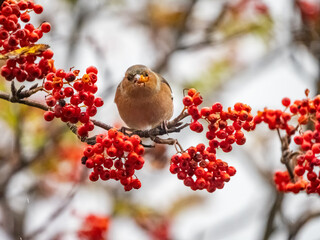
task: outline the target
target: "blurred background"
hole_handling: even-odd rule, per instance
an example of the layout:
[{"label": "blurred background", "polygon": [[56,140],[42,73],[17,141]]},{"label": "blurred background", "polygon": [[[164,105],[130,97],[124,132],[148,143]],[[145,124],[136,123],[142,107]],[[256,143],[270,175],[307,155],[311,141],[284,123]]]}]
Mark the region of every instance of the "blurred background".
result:
[{"label": "blurred background", "polygon": [[[319,196],[303,194],[283,194],[276,191],[272,178],[275,170],[286,170],[280,162],[280,142],[276,132],[269,131],[266,126],[261,125],[253,132],[247,133],[247,143],[243,146],[236,146],[231,153],[218,152],[218,156],[237,168],[237,173],[224,188],[213,193],[190,190],[168,170],[171,155],[175,153],[174,147],[160,145],[145,154],[146,164],[137,174],[142,183],[142,189],[125,192],[119,182],[89,182],[87,169],[80,162],[83,146],[61,121],[45,122],[41,111],[0,100],[0,129],[2,136],[0,140],[0,239],[39,239],[66,240],[81,239],[94,240],[173,240],[304,239],[315,240],[320,239],[320,203]],[[205,100],[203,104],[209,106],[218,100],[226,108],[240,101],[253,107],[253,113],[264,108],[281,108],[282,97],[289,97],[293,100],[304,98],[305,88],[310,89],[310,96],[320,94],[320,2],[316,0],[165,0],[161,1],[151,0],[66,0],[46,1],[36,0],[45,7],[42,15],[31,14],[31,21],[36,27],[43,21],[49,21],[52,26],[52,31],[40,40],[48,44],[54,52],[55,67],[67,69],[74,67],[84,72],[87,66],[93,65],[98,68],[98,96],[103,97],[105,104],[98,112],[96,119],[117,126],[123,126],[113,101],[116,86],[122,79],[127,68],[134,64],[143,64],[162,74],[171,85],[174,93],[175,117],[182,111],[183,88],[193,87],[200,91]],[[178,139],[184,148],[204,141],[206,134],[196,134],[186,129],[180,133],[169,135]],[[1,81],[1,90],[8,89],[5,81]],[[37,101],[43,101],[43,96],[39,95]],[[95,134],[103,131],[96,128]]]}]

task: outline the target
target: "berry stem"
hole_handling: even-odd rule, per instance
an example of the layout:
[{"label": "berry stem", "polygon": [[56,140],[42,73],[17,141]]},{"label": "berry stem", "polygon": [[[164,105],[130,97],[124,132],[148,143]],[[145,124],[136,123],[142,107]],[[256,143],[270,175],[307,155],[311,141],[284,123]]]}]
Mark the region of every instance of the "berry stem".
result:
[{"label": "berry stem", "polygon": [[285,166],[286,167],[290,177],[291,182],[295,183],[295,179],[293,171],[291,164],[290,164],[292,159],[294,159],[297,154],[298,153],[293,153],[289,148],[289,144],[291,139],[290,136],[287,135],[283,137],[281,137],[280,131],[277,127],[277,133],[279,137],[281,144],[281,149],[282,153],[281,157],[281,161]]}]

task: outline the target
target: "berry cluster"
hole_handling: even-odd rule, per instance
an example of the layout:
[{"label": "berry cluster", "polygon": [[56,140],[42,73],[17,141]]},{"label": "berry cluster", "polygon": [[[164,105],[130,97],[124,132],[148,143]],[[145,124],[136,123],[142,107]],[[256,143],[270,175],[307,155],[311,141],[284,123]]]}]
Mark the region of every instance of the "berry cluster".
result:
[{"label": "berry cluster", "polygon": [[[320,152],[320,94],[313,99],[307,98],[300,100],[295,100],[291,105],[291,100],[288,98],[283,98],[282,103],[285,107],[284,111],[280,110],[264,109],[263,113],[258,111],[258,115],[254,118],[255,125],[261,122],[267,123],[270,129],[286,130],[287,138],[293,138],[293,142],[300,147],[299,151],[292,155],[291,159],[288,159],[289,165],[294,167],[291,178],[288,171],[284,172],[276,172],[274,176],[275,183],[280,191],[297,193],[305,189],[308,194],[312,193],[316,193],[320,194],[320,181],[319,174],[320,160],[319,156]],[[302,130],[303,125],[308,125],[310,130]],[[297,121],[297,127],[295,127],[289,123]],[[307,179],[303,179],[305,175]],[[308,90],[306,94],[308,97]]]},{"label": "berry cluster", "polygon": [[[39,15],[43,10],[43,6],[35,4],[29,0],[27,1],[23,0],[19,1],[11,0],[5,2],[1,5],[0,18],[0,46],[2,49],[0,53],[8,58],[5,65],[1,67],[0,73],[6,80],[10,81],[16,78],[19,82],[28,81],[33,81],[36,79],[42,79],[50,72],[54,70],[54,66],[52,58],[53,52],[49,49],[44,48],[44,45],[40,44],[38,48],[34,45],[43,35],[43,33],[48,33],[51,29],[50,23],[46,22],[42,23],[37,29],[30,22],[29,24],[30,17],[29,13],[32,11]],[[19,22],[19,18],[21,22],[26,23],[23,29]]]},{"label": "berry cluster", "polygon": [[109,217],[101,216],[91,214],[87,216],[86,217],[83,222],[80,230],[78,230],[77,234],[79,239],[87,240],[91,239],[100,240],[107,240],[106,235],[108,231],[110,223],[110,219]]},{"label": "berry cluster", "polygon": [[[254,118],[254,124],[256,125],[261,123],[262,122],[268,124],[269,129],[273,130],[278,129],[285,130],[288,135],[291,135],[295,133],[295,129],[294,126],[290,125],[289,122],[291,119],[292,114],[278,109],[277,110],[269,109],[265,108],[264,111],[258,111],[257,115]],[[289,107],[291,101],[287,98],[282,99],[282,103],[285,107]],[[296,109],[294,105],[290,107],[290,111],[292,107],[292,111],[297,112],[297,107]],[[298,121],[303,122],[303,117]]]},{"label": "berry cluster", "polygon": [[216,159],[216,152],[218,148],[225,152],[230,152],[233,144],[243,145],[246,141],[244,134],[241,130],[249,131],[254,129],[253,118],[251,114],[251,108],[247,105],[240,103],[236,103],[233,109],[229,108],[225,112],[221,103],[216,103],[209,107],[204,107],[199,110],[199,106],[203,101],[200,93],[193,89],[188,89],[188,95],[183,98],[183,103],[188,113],[192,118],[190,129],[198,133],[202,132],[204,128],[200,120],[208,124],[207,128],[206,137],[209,141],[207,146],[201,143],[195,147],[191,147],[185,152],[181,154],[177,154],[172,157],[170,168],[171,173],[176,174],[179,179],[184,180],[184,184],[194,190],[206,189],[210,192],[223,188],[224,182],[228,182],[236,172],[235,168],[230,166],[225,162],[220,159]]},{"label": "berry cluster", "polygon": [[274,175],[274,181],[277,187],[278,191],[287,192],[299,193],[300,191],[305,189],[307,185],[307,181],[306,181],[302,178],[296,178],[298,179],[294,182],[291,182],[290,176],[288,172],[289,171],[276,171]]},{"label": "berry cluster", "polygon": [[300,0],[296,2],[301,12],[302,19],[306,22],[315,23],[319,20],[320,14],[320,7],[319,2],[306,0]]},{"label": "berry cluster", "polygon": [[189,114],[192,118],[192,121],[190,125],[190,129],[198,133],[203,132],[203,124],[199,120],[203,119],[205,123],[208,123],[208,130],[206,133],[206,137],[209,141],[209,148],[207,149],[209,152],[216,153],[216,148],[221,148],[225,152],[230,152],[232,149],[232,144],[237,143],[238,145],[242,145],[246,142],[246,138],[241,130],[250,131],[254,129],[253,118],[251,114],[251,107],[242,103],[237,103],[234,105],[234,109],[229,108],[225,112],[221,103],[215,103],[210,107],[203,107],[199,110],[198,106],[202,103],[202,98],[199,93],[194,89],[190,89],[187,96],[183,97],[183,102]]},{"label": "berry cluster", "polygon": [[229,182],[231,176],[235,175],[236,169],[220,159],[216,159],[215,153],[209,152],[206,148],[204,144],[200,143],[195,147],[189,147],[187,151],[181,154],[176,154],[171,157],[170,172],[173,174],[177,174],[178,179],[183,180],[185,185],[189,187],[193,190],[198,190],[207,189],[208,192],[213,192],[217,189],[222,189],[224,186],[224,182]]},{"label": "berry cluster", "polygon": [[90,181],[97,181],[99,178],[104,181],[111,179],[119,181],[124,187],[125,191],[129,191],[133,188],[138,190],[141,186],[141,181],[134,176],[135,170],[141,169],[144,164],[144,160],[143,156],[145,149],[140,143],[140,137],[136,135],[129,137],[118,131],[114,128],[111,128],[105,136],[105,134],[97,135],[96,140],[96,144],[92,146],[87,146],[84,151],[82,161],[86,166],[88,168],[93,169],[89,177]]},{"label": "berry cluster", "polygon": [[103,101],[101,98],[94,95],[98,89],[96,84],[98,71],[95,67],[91,66],[86,69],[86,73],[80,78],[78,78],[79,71],[77,70],[66,72],[62,69],[58,69],[54,72],[48,74],[43,85],[44,89],[50,94],[46,98],[46,104],[52,109],[44,113],[45,120],[50,121],[54,118],[59,118],[64,122],[76,123],[80,121],[82,124],[78,129],[78,136],[84,137],[88,135],[88,132],[94,130],[94,125],[90,119],[92,117],[97,113],[97,107],[101,107],[103,105]]}]

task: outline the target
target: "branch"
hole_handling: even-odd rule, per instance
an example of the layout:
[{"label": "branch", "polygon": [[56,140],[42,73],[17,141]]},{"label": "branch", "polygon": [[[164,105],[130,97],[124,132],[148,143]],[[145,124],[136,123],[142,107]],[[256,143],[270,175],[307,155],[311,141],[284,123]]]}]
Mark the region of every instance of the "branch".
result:
[{"label": "branch", "polygon": [[303,226],[313,219],[319,217],[320,217],[320,210],[316,211],[311,211],[306,213],[305,211],[302,215],[303,216],[300,216],[296,222],[289,226],[289,233],[288,240],[294,240],[299,231],[301,230]]},{"label": "branch", "polygon": [[69,206],[77,191],[76,185],[77,187],[78,182],[76,182],[73,186],[70,191],[60,205],[48,218],[42,225],[32,232],[24,237],[23,239],[25,240],[29,240],[33,239],[38,235],[45,231],[52,222],[53,221],[59,216],[60,216],[63,211]]},{"label": "branch", "polygon": [[[144,138],[149,138],[157,136],[175,132],[179,132],[183,129],[190,125],[188,124],[183,124],[181,121],[188,116],[188,113],[183,110],[180,115],[179,115],[174,119],[170,121],[166,124],[166,128],[161,126],[158,126],[149,130],[127,130],[123,132],[129,136],[134,134]],[[0,98],[8,101],[14,103],[18,103],[26,105],[47,111],[49,110],[49,107],[45,105],[35,101],[26,98],[20,99],[21,94],[24,96],[30,96],[34,93],[41,90],[40,88],[36,88],[22,92],[20,91],[25,87],[22,87],[18,90],[15,89],[14,84],[11,84],[12,95],[8,94],[4,92],[0,91]],[[87,143],[91,145],[95,143],[95,136],[90,138],[79,137],[77,134],[77,127],[75,124],[67,123],[67,125],[72,132],[77,135],[80,140]],[[101,129],[110,130],[113,126],[103,123],[94,119],[91,119],[94,125],[103,128]]]},{"label": "branch", "polygon": [[186,31],[187,22],[190,16],[197,1],[193,0],[189,7],[185,18],[181,28],[180,28],[176,37],[174,45],[172,48],[154,68],[156,72],[160,72],[166,68],[169,59],[175,52],[188,49],[198,49],[203,47],[207,47],[209,45],[216,45],[224,43],[235,38],[236,37],[248,32],[244,31],[227,36],[225,39],[217,41],[210,39],[210,35],[219,27],[223,20],[227,12],[229,5],[228,3],[224,3],[221,10],[216,18],[211,21],[210,26],[206,29],[205,34],[204,40],[199,42],[187,45],[178,45],[183,36]]},{"label": "branch", "polygon": [[268,240],[273,232],[274,232],[275,228],[274,222],[276,215],[281,209],[282,204],[284,195],[282,193],[275,191],[274,190],[275,196],[275,198],[273,203],[269,211],[269,212],[265,228],[265,231],[262,239],[264,240]]},{"label": "branch", "polygon": [[[157,137],[151,137],[151,140],[155,142],[156,143],[161,144],[174,145],[176,149],[177,152],[184,152],[184,150],[180,144],[177,139],[170,138],[166,139],[164,139]],[[179,149],[177,147],[178,145]]]},{"label": "branch", "polygon": [[[299,152],[295,152],[291,150],[290,150],[289,146],[291,139],[289,135],[283,136],[282,138],[279,130],[277,127],[277,132],[280,140],[281,142],[281,153],[282,151],[281,161],[286,167],[290,177],[291,182],[295,182],[295,176],[294,178],[293,168],[291,160],[293,160],[298,154],[299,156]],[[295,128],[296,129],[297,129],[299,125]]]},{"label": "branch", "polygon": [[168,63],[168,61],[172,55],[176,50],[180,41],[184,35],[187,29],[187,23],[189,19],[192,14],[194,8],[198,0],[191,0],[191,2],[186,11],[186,14],[183,20],[179,29],[178,30],[175,38],[174,45],[171,50],[172,51],[167,52],[160,62],[153,68],[156,72],[160,72],[165,69]]},{"label": "branch", "polygon": [[26,99],[20,99],[16,96],[11,95],[6,93],[2,91],[0,91],[0,98],[8,101],[14,103],[18,103],[26,105],[40,109],[45,110],[43,111],[47,111],[50,109],[47,106],[32,100]]}]

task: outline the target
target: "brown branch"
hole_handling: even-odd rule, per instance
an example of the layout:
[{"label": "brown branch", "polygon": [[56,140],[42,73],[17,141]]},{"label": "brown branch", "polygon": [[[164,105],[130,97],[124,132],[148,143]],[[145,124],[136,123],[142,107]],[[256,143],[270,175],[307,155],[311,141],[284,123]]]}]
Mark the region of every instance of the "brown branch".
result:
[{"label": "brown branch", "polygon": [[[151,140],[155,142],[156,143],[161,144],[174,145],[176,149],[177,152],[184,152],[183,148],[182,147],[178,141],[177,139],[170,138],[164,139],[157,137],[151,137]],[[179,149],[177,147],[178,145]]]},{"label": "brown branch", "polygon": [[11,95],[6,93],[2,91],[0,91],[0,99],[3,99],[13,103],[18,103],[26,105],[47,111],[50,109],[45,105],[32,100],[26,99],[20,99],[16,96]]},{"label": "brown branch", "polygon": [[174,50],[176,51],[189,50],[196,50],[207,47],[211,47],[227,43],[230,41],[248,33],[247,29],[242,31],[236,32],[220,40],[216,40],[208,38],[203,40],[199,42],[193,43],[186,45],[176,46],[178,47]]},{"label": "brown branch", "polygon": [[289,147],[290,141],[291,139],[289,135],[283,136],[282,138],[279,130],[277,127],[277,132],[280,140],[281,142],[281,150],[282,154],[281,157],[281,161],[286,167],[290,177],[292,183],[293,182],[295,181],[295,179],[293,171],[292,160],[300,153],[296,152],[293,152]]},{"label": "brown branch", "polygon": [[43,224],[35,230],[27,235],[22,239],[26,240],[30,240],[33,239],[38,235],[45,231],[52,222],[53,221],[59,216],[62,214],[65,209],[69,206],[77,191],[76,185],[77,187],[78,182],[76,182],[73,186],[70,191],[65,198],[61,203],[59,207],[53,212]]},{"label": "brown branch", "polygon": [[[139,130],[123,128],[122,128],[118,130],[123,132],[127,135],[137,135],[144,138],[150,138],[156,136],[168,134],[168,133],[179,132],[184,128],[190,125],[188,124],[182,124],[181,120],[182,120],[188,116],[188,113],[183,111],[182,113],[175,118],[167,123],[166,129],[160,125],[154,128],[147,130]],[[94,125],[98,126],[106,130],[113,128],[114,127],[96,120],[92,119],[91,121],[95,124]]]},{"label": "brown branch", "polygon": [[227,2],[225,3],[224,3],[221,10],[218,15],[209,25],[210,25],[206,30],[206,38],[208,38],[208,34],[209,35],[213,32],[219,27],[226,15],[227,11],[229,8],[229,3]]},{"label": "brown branch", "polygon": [[280,192],[274,191],[275,195],[275,198],[273,203],[269,211],[268,217],[266,223],[264,234],[262,238],[264,240],[268,240],[274,231],[275,229],[274,221],[277,213],[280,211],[281,211],[282,201],[283,203],[284,194]]},{"label": "brown branch", "polygon": [[222,40],[216,41],[210,39],[210,35],[217,29],[222,22],[227,12],[229,5],[230,4],[226,3],[222,6],[222,8],[217,17],[210,22],[208,27],[205,32],[205,36],[203,40],[199,42],[187,45],[178,45],[183,36],[186,31],[187,22],[191,14],[196,3],[197,2],[193,0],[189,7],[185,18],[179,30],[175,40],[174,45],[171,50],[166,54],[158,64],[154,67],[155,71],[159,72],[163,71],[166,67],[169,59],[175,52],[188,49],[193,50],[198,49],[204,47],[221,44],[231,40],[240,35],[247,33],[247,31],[243,32],[236,33],[229,36]]},{"label": "brown branch", "polygon": [[[180,115],[175,118],[167,123],[167,128],[162,127],[160,126],[153,128],[149,130],[129,130],[130,134],[125,131],[125,134],[130,135],[134,134],[144,138],[149,138],[155,136],[162,135],[175,132],[179,132],[190,124],[184,124],[180,121],[188,116],[188,112],[182,111]],[[49,111],[49,107],[36,101],[25,98],[21,99],[19,98],[18,93],[21,88],[17,91],[14,86],[14,84],[11,84],[12,95],[8,94],[4,92],[0,91],[0,99],[3,99],[13,103],[18,103],[22,104],[41,109],[45,111]],[[89,138],[79,137],[77,134],[77,126],[73,124],[68,123],[67,125],[73,133],[77,135],[82,142],[86,142],[89,144],[94,144],[95,137]],[[112,128],[112,126],[93,119],[90,120],[94,123],[93,124],[103,129],[108,130]],[[39,91],[39,87],[31,90],[25,92],[26,95],[30,94],[29,91],[33,92]]]},{"label": "brown branch", "polygon": [[296,222],[289,226],[289,233],[288,240],[294,240],[299,232],[306,223],[307,225],[307,223],[315,218],[320,217],[320,210],[311,212],[305,212],[300,216]]},{"label": "brown branch", "polygon": [[192,14],[194,8],[198,0],[191,0],[191,2],[189,5],[187,11],[186,9],[186,14],[177,32],[173,46],[171,50],[167,52],[161,60],[153,69],[155,69],[156,72],[160,72],[164,70],[166,67],[170,58],[175,51],[178,46],[180,41],[184,35],[187,29],[187,24],[189,19]]}]

